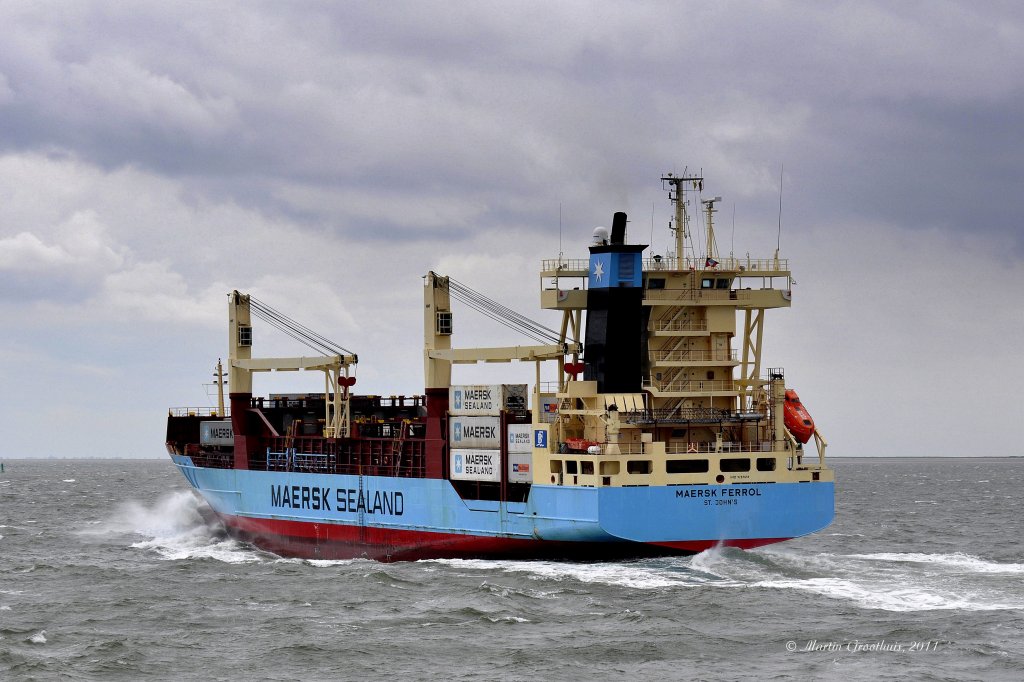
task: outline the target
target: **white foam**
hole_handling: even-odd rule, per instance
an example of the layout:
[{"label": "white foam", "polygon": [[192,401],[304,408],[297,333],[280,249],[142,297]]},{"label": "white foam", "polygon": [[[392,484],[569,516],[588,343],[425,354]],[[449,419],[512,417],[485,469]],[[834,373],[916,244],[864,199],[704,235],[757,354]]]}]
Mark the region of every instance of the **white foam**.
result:
[{"label": "white foam", "polygon": [[870,561],[935,564],[979,573],[1008,573],[1013,574],[1024,573],[1024,564],[991,562],[972,555],[958,552],[950,554],[902,553],[881,553],[848,555],[848,557]]},{"label": "white foam", "polygon": [[456,568],[493,571],[497,569],[513,573],[526,573],[530,579],[566,580],[571,579],[586,583],[596,583],[638,589],[652,589],[695,586],[709,582],[704,577],[683,573],[669,573],[662,568],[636,563],[576,563],[545,561],[501,561],[462,559],[439,559],[429,561],[450,565]]},{"label": "white foam", "polygon": [[47,642],[46,633],[45,629],[39,632],[34,634],[26,640],[33,644],[44,644]]},{"label": "white foam", "polygon": [[116,511],[115,516],[91,528],[80,530],[78,534],[86,536],[119,536],[123,535],[142,536],[148,539],[130,543],[131,548],[151,550],[168,560],[201,559],[211,559],[228,563],[242,563],[262,561],[262,555],[233,540],[223,538],[212,528],[205,523],[199,511],[200,501],[189,491],[179,491],[159,498],[150,507],[134,501],[120,505]]},{"label": "white foam", "polygon": [[864,608],[901,612],[937,610],[965,610],[978,611],[1023,609],[1024,604],[1019,604],[983,601],[978,598],[910,587],[899,587],[878,582],[873,583],[869,581],[857,582],[853,580],[837,578],[813,578],[804,580],[770,580],[754,583],[750,586],[778,589],[793,589],[812,592],[830,598],[849,600]]},{"label": "white foam", "polygon": [[72,478],[68,479],[63,479],[62,482],[69,483],[77,482],[76,481],[76,479]]}]

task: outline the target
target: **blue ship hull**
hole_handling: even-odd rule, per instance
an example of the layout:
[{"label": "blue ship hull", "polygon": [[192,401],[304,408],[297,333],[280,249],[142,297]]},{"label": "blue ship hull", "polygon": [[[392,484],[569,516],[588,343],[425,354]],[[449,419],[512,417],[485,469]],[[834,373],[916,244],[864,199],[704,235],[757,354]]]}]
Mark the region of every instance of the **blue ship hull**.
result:
[{"label": "blue ship hull", "polygon": [[173,455],[173,462],[233,535],[281,555],[330,559],[364,557],[383,560],[496,556],[594,558],[699,552],[717,545],[750,548],[812,533],[830,525],[834,515],[834,484],[830,482],[622,487],[582,487],[533,484],[525,503],[463,499],[446,479],[388,477],[244,470],[196,467],[189,456]]}]

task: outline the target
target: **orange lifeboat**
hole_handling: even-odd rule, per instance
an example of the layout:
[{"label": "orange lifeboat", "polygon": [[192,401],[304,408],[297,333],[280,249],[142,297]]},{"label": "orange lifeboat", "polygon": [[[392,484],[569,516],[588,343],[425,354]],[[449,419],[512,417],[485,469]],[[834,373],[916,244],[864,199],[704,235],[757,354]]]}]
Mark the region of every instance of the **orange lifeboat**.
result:
[{"label": "orange lifeboat", "polygon": [[814,423],[809,413],[801,402],[795,390],[789,389],[785,391],[784,416],[784,423],[787,428],[800,443],[808,443],[815,430]]}]

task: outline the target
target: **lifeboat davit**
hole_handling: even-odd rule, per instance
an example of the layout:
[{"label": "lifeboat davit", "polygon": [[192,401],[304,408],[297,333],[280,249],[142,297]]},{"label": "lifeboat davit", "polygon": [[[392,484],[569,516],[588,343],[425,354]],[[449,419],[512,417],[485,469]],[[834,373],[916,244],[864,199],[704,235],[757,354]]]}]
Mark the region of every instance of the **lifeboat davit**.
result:
[{"label": "lifeboat davit", "polygon": [[787,428],[800,443],[808,443],[815,430],[814,423],[809,413],[803,405],[795,390],[789,389],[785,391],[784,416],[784,423]]}]

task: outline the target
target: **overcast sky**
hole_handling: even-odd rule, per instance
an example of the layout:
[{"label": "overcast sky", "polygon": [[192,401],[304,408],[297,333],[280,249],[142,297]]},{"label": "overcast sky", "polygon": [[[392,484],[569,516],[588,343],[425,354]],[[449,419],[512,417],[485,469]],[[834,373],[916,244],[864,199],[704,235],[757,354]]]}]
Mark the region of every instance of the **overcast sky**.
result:
[{"label": "overcast sky", "polygon": [[[214,405],[208,386],[217,357],[226,355],[226,292],[246,290],[360,354],[358,390],[387,395],[422,391],[421,276],[436,269],[553,326],[558,316],[538,309],[538,261],[559,255],[584,258],[591,231],[620,209],[630,213],[630,239],[667,253],[671,207],[658,179],[665,171],[703,170],[706,196],[722,195],[718,249],[769,258],[777,240],[780,169],[784,168],[781,248],[797,279],[792,308],[767,314],[765,365],[783,366],[837,455],[1021,455],[1024,313],[1024,9],[1016,2],[238,2],[1,2],[0,10],[0,456],[162,456],[167,407]],[[456,308],[455,345],[530,343],[474,313]],[[321,389],[323,375],[257,376],[256,392]],[[532,367],[456,368],[456,382],[528,379]],[[301,354],[289,339],[257,325],[257,354]]]}]

